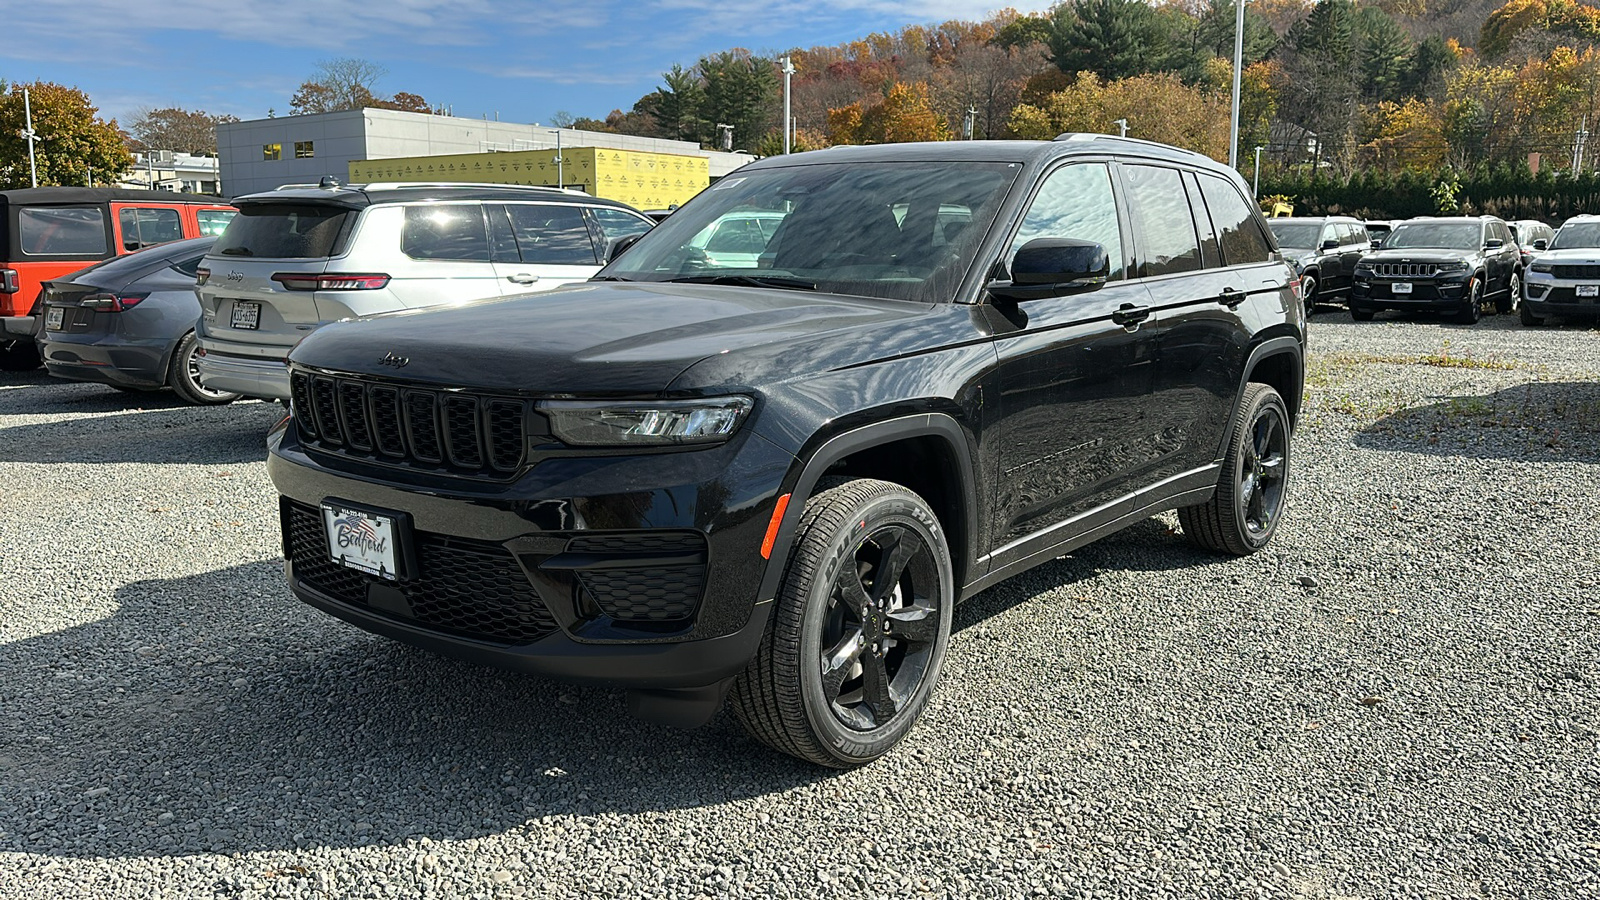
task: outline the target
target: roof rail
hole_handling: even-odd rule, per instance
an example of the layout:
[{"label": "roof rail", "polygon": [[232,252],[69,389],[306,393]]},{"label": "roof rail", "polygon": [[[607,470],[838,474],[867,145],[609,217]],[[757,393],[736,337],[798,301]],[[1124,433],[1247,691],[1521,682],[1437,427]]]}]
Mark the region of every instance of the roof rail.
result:
[{"label": "roof rail", "polygon": [[536,192],[555,192],[588,196],[587,192],[573,188],[495,183],[461,182],[438,182],[377,182],[360,185],[364,190],[386,190],[404,188],[461,188],[518,190]]},{"label": "roof rail", "polygon": [[1052,142],[1071,142],[1112,141],[1157,148],[1167,151],[1203,159],[1214,162],[1210,157],[1197,152],[1154,141],[1117,135],[1085,132],[1069,132],[1058,135]]},{"label": "roof rail", "polygon": [[332,187],[318,183],[292,183],[278,186],[272,189],[276,191],[307,189],[338,189],[345,186],[335,184]]}]

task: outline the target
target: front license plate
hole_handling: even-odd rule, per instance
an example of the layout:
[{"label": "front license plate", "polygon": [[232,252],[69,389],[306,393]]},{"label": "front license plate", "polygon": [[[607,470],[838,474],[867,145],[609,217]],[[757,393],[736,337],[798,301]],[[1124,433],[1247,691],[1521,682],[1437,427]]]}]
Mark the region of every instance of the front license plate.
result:
[{"label": "front license plate", "polygon": [[1410,294],[1414,291],[1412,283],[1394,283],[1391,287],[1393,293],[1397,295],[1406,294]]},{"label": "front license plate", "polygon": [[1577,297],[1590,298],[1600,297],[1600,285],[1577,285],[1575,291]]},{"label": "front license plate", "polygon": [[46,316],[46,330],[60,330],[63,324],[65,309],[60,307],[54,307],[48,309]]},{"label": "front license plate", "polygon": [[322,503],[322,509],[330,556],[332,560],[342,565],[391,580],[398,580],[396,518],[367,511],[353,509],[334,503]]},{"label": "front license plate", "polygon": [[231,327],[237,329],[257,330],[259,325],[260,304],[253,302],[236,302],[233,308],[231,318]]}]

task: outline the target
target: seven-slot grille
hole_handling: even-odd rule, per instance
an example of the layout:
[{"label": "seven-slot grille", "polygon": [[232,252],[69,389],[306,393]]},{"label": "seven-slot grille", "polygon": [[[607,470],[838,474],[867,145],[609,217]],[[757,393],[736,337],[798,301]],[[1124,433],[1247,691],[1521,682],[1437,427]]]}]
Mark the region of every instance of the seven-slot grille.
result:
[{"label": "seven-slot grille", "polygon": [[296,371],[290,377],[296,422],[303,440],[321,450],[385,461],[482,474],[514,474],[524,461],[528,412],[525,400],[391,385],[369,380]]},{"label": "seven-slot grille", "polygon": [[1600,280],[1600,265],[1568,264],[1558,264],[1553,266],[1552,274],[1557,278],[1572,279],[1593,279]]},{"label": "seven-slot grille", "polygon": [[1382,277],[1399,278],[1411,277],[1416,278],[1430,278],[1436,276],[1439,272],[1439,265],[1430,263],[1375,263],[1374,268],[1375,274]]}]

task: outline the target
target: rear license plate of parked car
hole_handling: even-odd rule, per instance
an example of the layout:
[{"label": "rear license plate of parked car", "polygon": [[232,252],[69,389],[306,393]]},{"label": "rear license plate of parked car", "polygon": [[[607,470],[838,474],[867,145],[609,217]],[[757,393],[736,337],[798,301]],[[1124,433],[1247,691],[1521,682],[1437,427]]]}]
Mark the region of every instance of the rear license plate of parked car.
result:
[{"label": "rear license plate of parked car", "polygon": [[1590,298],[1600,297],[1600,285],[1578,285],[1575,292],[1577,297]]},{"label": "rear license plate of parked car", "polygon": [[368,511],[353,509],[334,502],[324,502],[322,508],[330,556],[332,560],[342,565],[391,580],[397,580],[397,545],[398,531],[396,518]]},{"label": "rear license plate of parked car", "polygon": [[1413,291],[1413,285],[1410,283],[1394,283],[1391,287],[1392,292],[1397,295],[1406,294],[1411,294]]},{"label": "rear license plate of parked car", "polygon": [[46,319],[46,330],[58,330],[62,328],[64,320],[65,309],[60,307],[48,308]]},{"label": "rear license plate of parked car", "polygon": [[253,330],[258,329],[261,304],[253,302],[236,302],[233,308],[231,319],[231,327],[238,329],[244,329]]}]

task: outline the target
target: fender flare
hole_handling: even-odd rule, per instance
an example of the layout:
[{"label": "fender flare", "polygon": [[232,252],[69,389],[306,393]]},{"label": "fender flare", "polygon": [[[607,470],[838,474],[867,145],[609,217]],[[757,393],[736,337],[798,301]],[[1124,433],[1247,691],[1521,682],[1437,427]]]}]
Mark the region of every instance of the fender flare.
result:
[{"label": "fender flare", "polygon": [[[965,581],[970,581],[977,575],[972,570],[972,543],[977,533],[978,508],[972,455],[966,432],[954,418],[945,413],[922,413],[878,422],[843,432],[828,439],[806,460],[790,493],[790,499],[779,527],[758,597],[761,602],[775,598],[782,575],[785,570],[805,504],[813,494],[817,483],[835,462],[861,450],[909,438],[936,437],[949,446],[955,456],[956,473],[961,486],[966,537],[965,547],[951,547],[952,553],[966,555],[966,561],[952,560],[959,565],[966,563]],[[953,585],[958,597],[963,585]]]},{"label": "fender flare", "polygon": [[[1297,393],[1304,391],[1304,351],[1301,342],[1296,338],[1289,336],[1279,336],[1265,341],[1255,347],[1248,356],[1240,376],[1233,409],[1230,413],[1230,422],[1237,411],[1238,404],[1242,401],[1245,389],[1260,362],[1269,357],[1283,355],[1293,356],[1297,364],[1298,377],[1294,389]],[[1232,438],[1231,428],[1224,436],[1216,458],[1221,459],[1226,456],[1228,445]],[[1293,409],[1299,409],[1299,399],[1286,397],[1285,402],[1294,404]]]}]

